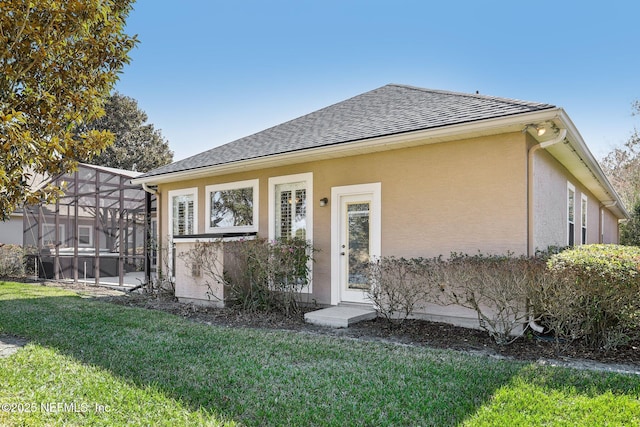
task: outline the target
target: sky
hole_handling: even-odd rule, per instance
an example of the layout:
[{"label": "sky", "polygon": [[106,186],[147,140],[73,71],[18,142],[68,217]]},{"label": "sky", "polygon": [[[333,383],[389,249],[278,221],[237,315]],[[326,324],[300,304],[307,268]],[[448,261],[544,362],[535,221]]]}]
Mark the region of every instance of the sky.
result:
[{"label": "sky", "polygon": [[131,62],[123,70],[115,90],[136,100],[154,125],[168,141],[177,161],[390,83],[404,84],[432,89],[481,94],[553,104],[566,110],[597,160],[625,142],[640,123],[640,117],[632,117],[632,103],[640,98],[640,34],[637,30],[640,4],[637,0],[600,2],[564,0],[525,2],[516,1],[292,0],[180,0],[137,0],[127,22],[127,34],[137,34],[139,43],[130,54]]}]

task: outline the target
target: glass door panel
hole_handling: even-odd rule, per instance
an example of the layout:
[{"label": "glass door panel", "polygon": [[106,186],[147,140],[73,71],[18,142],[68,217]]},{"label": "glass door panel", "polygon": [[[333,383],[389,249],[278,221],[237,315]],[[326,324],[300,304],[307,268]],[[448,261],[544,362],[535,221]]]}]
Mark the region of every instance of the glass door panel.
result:
[{"label": "glass door panel", "polygon": [[347,203],[347,231],[348,253],[348,275],[347,288],[353,290],[359,290],[368,289],[369,285],[368,280],[368,265],[370,258],[370,201],[355,203]]}]

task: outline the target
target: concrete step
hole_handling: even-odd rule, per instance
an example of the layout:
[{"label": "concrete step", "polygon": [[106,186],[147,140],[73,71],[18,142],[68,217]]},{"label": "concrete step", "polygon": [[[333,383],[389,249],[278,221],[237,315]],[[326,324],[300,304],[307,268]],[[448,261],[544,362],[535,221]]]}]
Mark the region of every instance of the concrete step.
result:
[{"label": "concrete step", "polygon": [[374,319],[377,315],[375,310],[371,308],[364,308],[349,306],[335,306],[311,312],[305,314],[305,321],[312,324],[337,328],[344,328],[361,321]]}]

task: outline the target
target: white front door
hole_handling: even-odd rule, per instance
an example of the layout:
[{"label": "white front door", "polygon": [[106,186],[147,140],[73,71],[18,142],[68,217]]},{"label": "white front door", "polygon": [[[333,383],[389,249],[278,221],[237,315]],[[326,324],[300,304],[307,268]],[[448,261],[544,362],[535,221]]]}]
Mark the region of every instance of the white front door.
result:
[{"label": "white front door", "polygon": [[368,271],[368,265],[370,260],[380,256],[381,236],[381,183],[368,184],[339,187],[333,187],[332,193],[332,304],[337,304],[341,302],[351,302],[366,303],[370,302],[366,292],[369,288]]}]

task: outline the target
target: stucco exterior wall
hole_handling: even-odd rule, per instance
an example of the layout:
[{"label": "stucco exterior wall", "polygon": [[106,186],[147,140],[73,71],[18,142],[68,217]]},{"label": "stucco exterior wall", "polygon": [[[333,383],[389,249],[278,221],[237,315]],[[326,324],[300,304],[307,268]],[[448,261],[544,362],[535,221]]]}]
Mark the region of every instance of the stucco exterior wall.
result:
[{"label": "stucco exterior wall", "polygon": [[[313,176],[314,213],[313,224],[314,245],[318,250],[313,268],[313,298],[320,304],[329,304],[331,297],[331,210],[329,206],[320,207],[319,200],[324,197],[331,198],[331,187],[378,182],[382,184],[382,254],[400,256],[448,256],[452,251],[471,253],[503,253],[507,252],[526,253],[526,150],[524,136],[520,133],[422,146],[273,168],[161,185],[161,211],[168,212],[169,206],[168,191],[194,187],[198,189],[198,233],[205,233],[205,186],[215,184],[259,178],[259,236],[268,237],[268,179],[272,177],[311,172]],[[169,235],[167,215],[162,215],[160,236]]]},{"label": "stucco exterior wall", "polygon": [[601,229],[602,237],[602,243],[619,243],[619,227],[618,220],[607,208],[602,208],[602,231]]},{"label": "stucco exterior wall", "polygon": [[[195,272],[189,263],[187,253],[195,247],[194,242],[176,242],[175,290],[175,296],[180,302],[205,303],[216,306],[224,306],[224,291],[221,285],[202,274],[202,270]],[[223,256],[222,246],[218,252],[218,257],[211,261],[215,266],[211,267],[222,274],[223,262]]]},{"label": "stucco exterior wall", "polygon": [[[575,188],[575,233],[574,240],[575,244],[581,244],[582,196],[587,196],[587,235],[586,244],[601,243],[618,243],[617,219],[607,208],[603,207],[593,194],[583,186],[558,162],[544,150],[540,150],[535,153],[534,164],[534,244],[535,250],[543,250],[551,246],[562,247],[568,245],[568,182]],[[604,224],[604,233],[601,233],[601,224]],[[600,216],[604,214],[604,222]]]},{"label": "stucco exterior wall", "polygon": [[23,217],[20,215],[12,215],[8,221],[4,222],[0,222],[0,243],[9,244],[23,245]]}]

